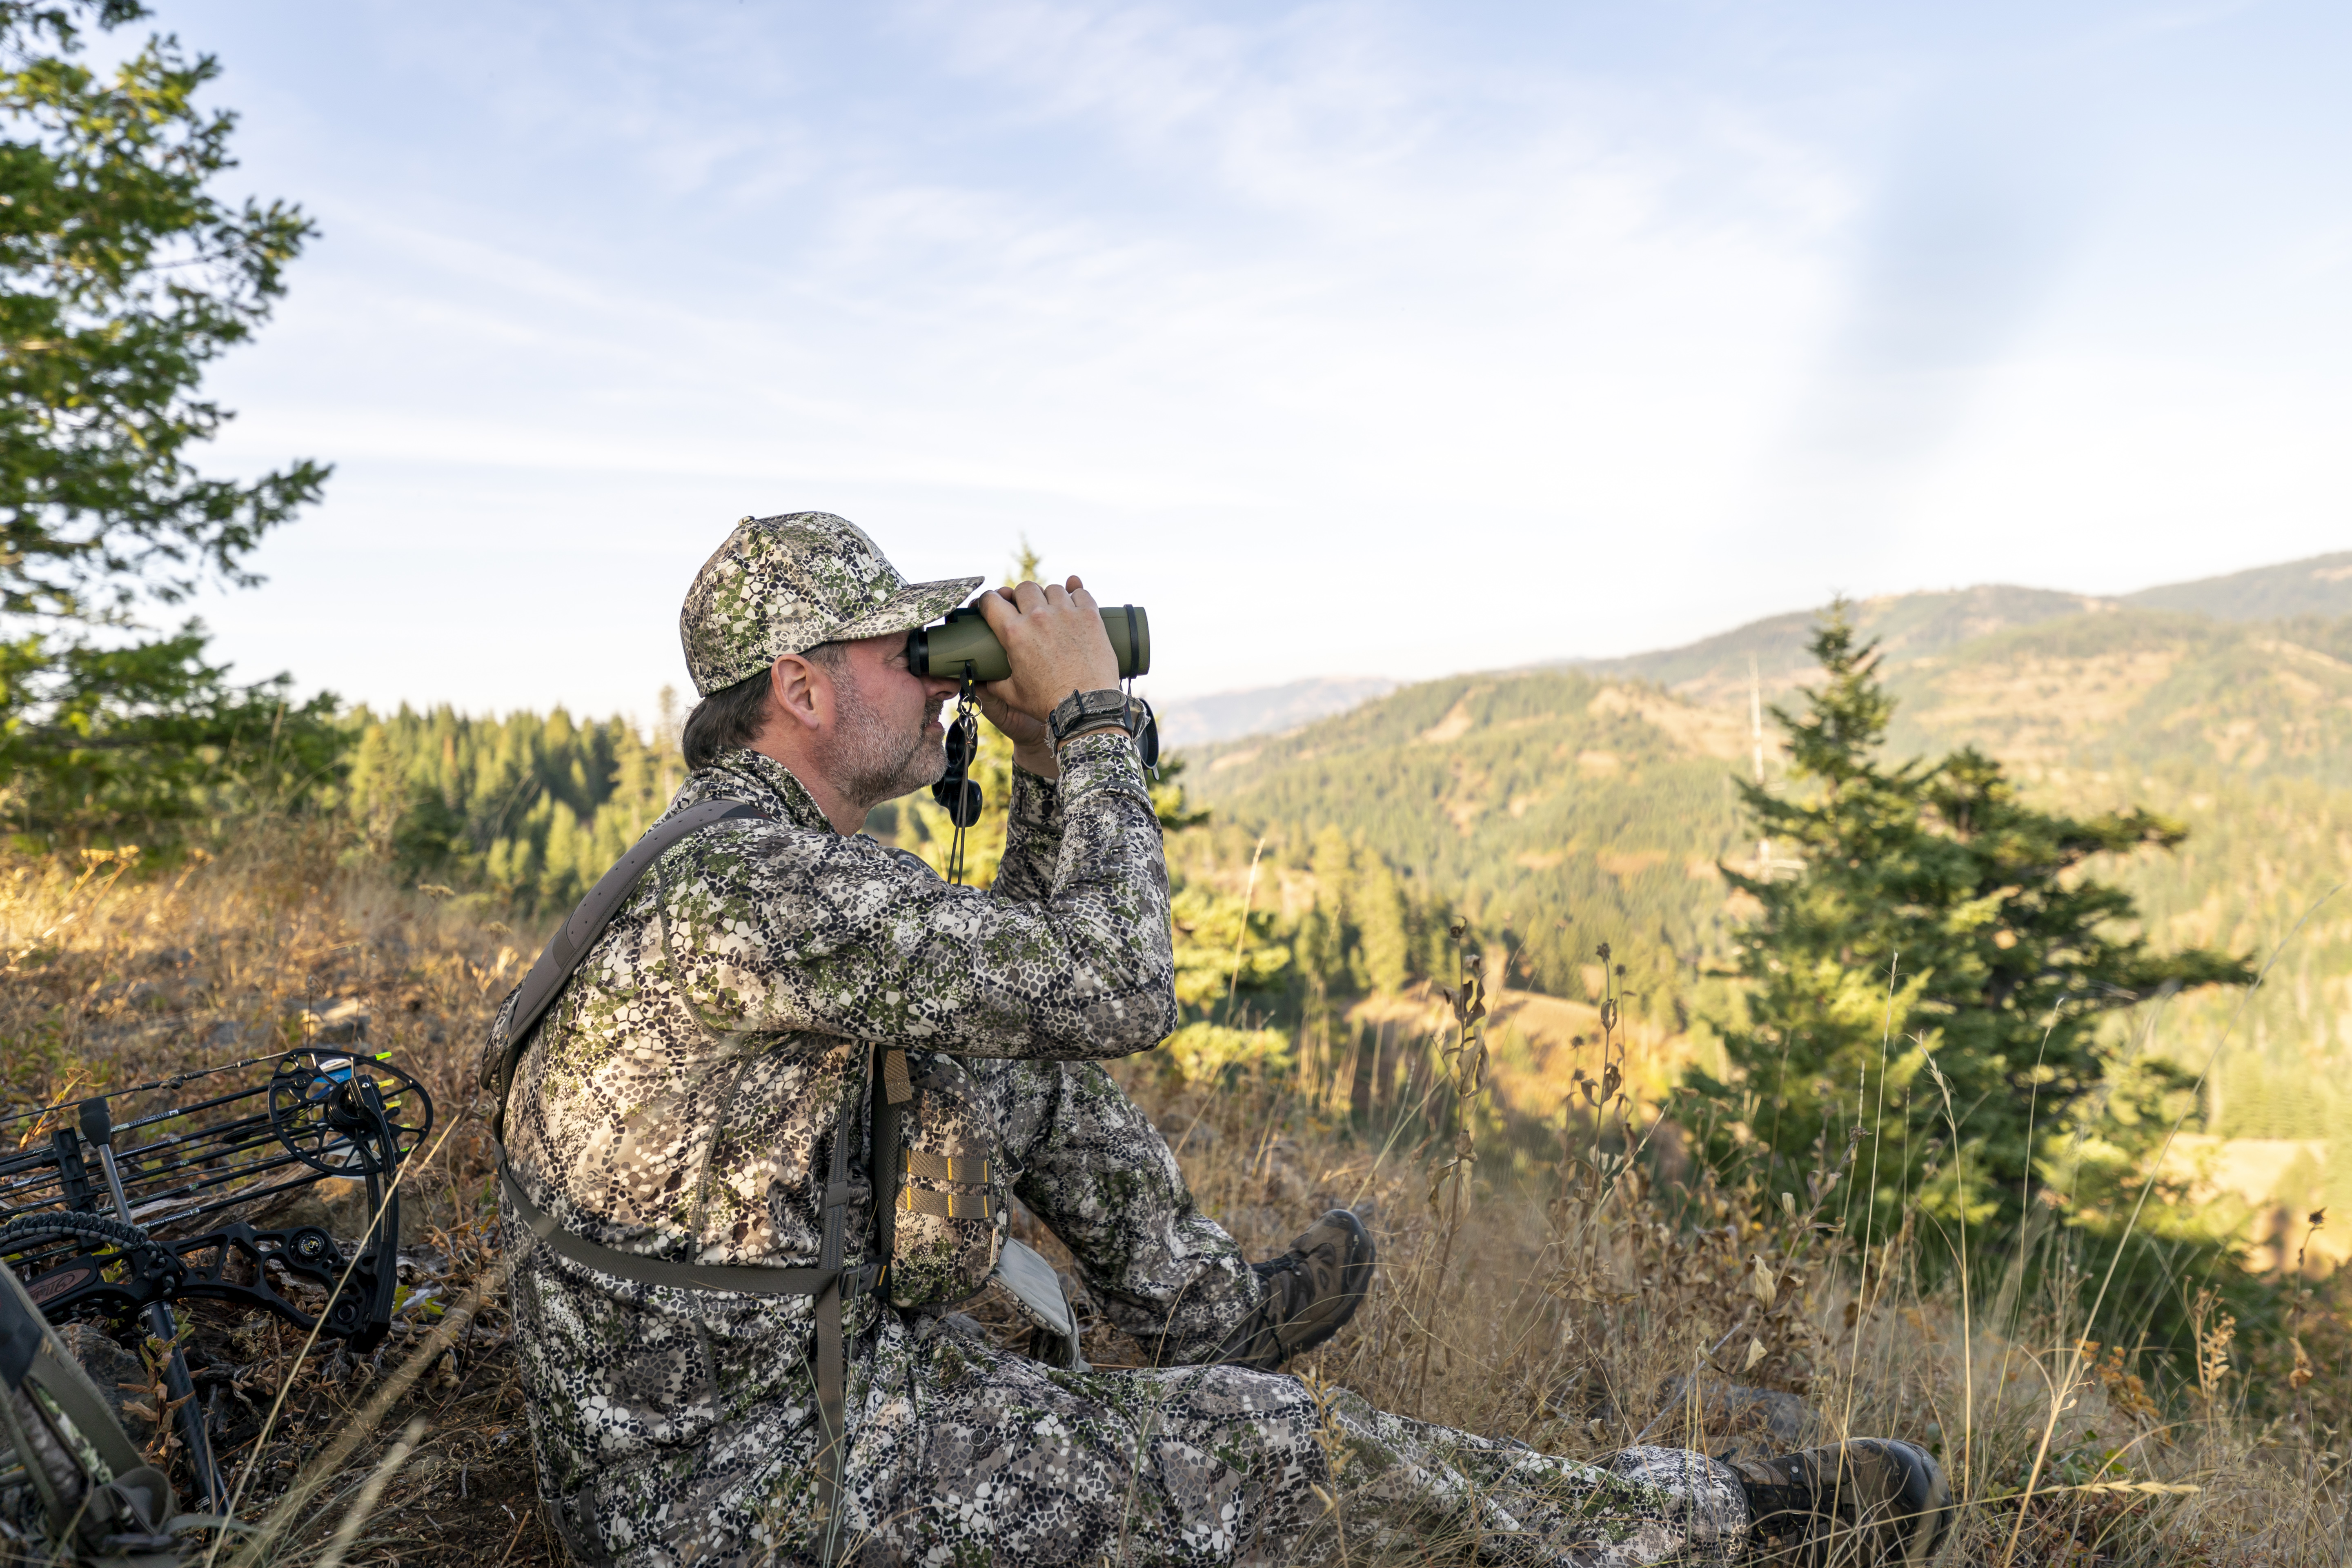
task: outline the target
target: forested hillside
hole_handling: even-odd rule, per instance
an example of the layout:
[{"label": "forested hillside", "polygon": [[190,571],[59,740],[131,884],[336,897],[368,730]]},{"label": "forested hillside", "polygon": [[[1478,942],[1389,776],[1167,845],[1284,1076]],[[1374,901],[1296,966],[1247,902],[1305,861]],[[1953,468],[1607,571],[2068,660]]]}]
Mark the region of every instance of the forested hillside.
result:
[{"label": "forested hillside", "polygon": [[664,810],[685,775],[677,750],[661,736],[646,737],[622,718],[577,724],[565,710],[471,719],[445,705],[424,714],[404,707],[386,717],[361,709],[347,721],[354,733],[347,782],[332,805],[349,818],[368,848],[422,881],[489,895],[530,911],[561,910],[576,901]]},{"label": "forested hillside", "polygon": [[1636,1011],[1662,1022],[1688,1002],[1694,959],[1717,948],[1727,910],[1716,860],[1744,853],[1730,770],[1748,744],[1744,721],[1644,688],[1569,672],[1541,672],[1428,681],[1288,735],[1206,750],[1189,773],[1223,824],[1229,854],[1262,826],[1275,835],[1268,854],[1291,859],[1328,827],[1361,842],[1428,897],[1470,916],[1491,949],[1514,952],[1511,982],[1561,995],[1584,996],[1597,943],[1612,942]]},{"label": "forested hillside", "polygon": [[[1761,847],[1744,840],[1731,781],[1751,772],[1750,654],[1768,704],[1800,684],[1806,616],[1789,616],[1680,648],[1603,666],[1454,678],[1424,683],[1285,735],[1197,749],[1192,758],[1197,797],[1216,810],[1223,861],[1266,836],[1268,858],[1302,864],[1313,836],[1336,826],[1433,900],[1471,912],[1488,939],[1518,951],[1514,983],[1580,998],[1599,978],[1591,952],[1605,939],[1628,965],[1633,1008],[1664,1024],[1706,994],[1731,909],[1713,862],[1752,868]],[[2136,893],[2159,945],[2212,944],[2264,958],[2352,868],[2352,574],[2350,554],[2138,595],[2168,605],[2210,602],[2220,615],[1997,586],[1872,600],[1855,607],[1866,633],[1884,638],[1897,709],[1889,750],[1916,755],[1980,745],[2051,805],[2091,812],[2139,804],[2185,821],[2191,836],[2178,854],[2139,854],[2105,870]],[[2352,891],[2314,914],[2238,1025],[2207,1100],[2213,1131],[2244,1136],[2352,1138],[2352,1097],[2333,1088],[2352,1058]],[[2219,991],[2177,1001],[2154,1026],[2155,1047],[2196,1067],[2229,1026],[2237,997]],[[2335,612],[2266,621],[2221,618],[2236,608],[2271,603],[2317,605]]]}]

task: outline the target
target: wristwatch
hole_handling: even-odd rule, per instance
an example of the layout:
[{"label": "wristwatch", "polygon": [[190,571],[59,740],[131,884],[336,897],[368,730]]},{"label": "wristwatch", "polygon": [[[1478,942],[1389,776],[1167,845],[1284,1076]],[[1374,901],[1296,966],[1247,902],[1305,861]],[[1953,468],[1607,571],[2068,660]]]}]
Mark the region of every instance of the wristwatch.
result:
[{"label": "wristwatch", "polygon": [[1074,693],[1054,707],[1047,720],[1052,742],[1056,748],[1080,731],[1115,723],[1132,738],[1138,737],[1149,717],[1149,708],[1117,688]]}]

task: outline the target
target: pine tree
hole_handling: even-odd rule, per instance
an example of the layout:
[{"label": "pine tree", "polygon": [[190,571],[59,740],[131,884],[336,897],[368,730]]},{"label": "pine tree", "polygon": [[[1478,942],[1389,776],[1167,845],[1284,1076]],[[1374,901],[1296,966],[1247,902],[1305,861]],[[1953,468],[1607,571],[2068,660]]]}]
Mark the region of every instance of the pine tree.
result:
[{"label": "pine tree", "polygon": [[1356,971],[1365,990],[1391,994],[1402,990],[1409,978],[1411,948],[1407,927],[1407,912],[1396,877],[1383,858],[1359,844],[1355,850],[1360,868],[1354,902],[1360,937]]},{"label": "pine tree", "polygon": [[2116,1055],[2097,1028],[2102,1017],[2174,987],[2248,983],[2245,960],[2200,948],[2159,954],[2132,931],[2137,915],[2130,896],[2085,871],[2093,857],[2179,846],[2183,826],[2138,808],[2083,820],[2028,807],[1998,763],[1973,749],[1891,766],[1877,758],[1894,705],[1878,681],[1875,644],[1860,645],[1842,601],[1818,627],[1811,647],[1826,673],[1800,714],[1771,710],[1788,742],[1794,795],[1741,785],[1758,835],[1802,861],[1795,877],[1723,870],[1759,908],[1738,938],[1737,972],[1745,984],[1744,1014],[1717,1022],[1733,1071],[1728,1084],[1702,1075],[1697,1085],[1728,1112],[1734,1128],[1715,1156],[1756,1161],[1771,1189],[1799,1192],[1822,1150],[1834,1160],[1853,1127],[1864,1136],[1857,1171],[1875,1173],[1876,1235],[1885,1235],[1909,1195],[1940,1224],[2012,1230],[2033,1198],[2038,1142],[2095,1110]]},{"label": "pine tree", "polygon": [[225,205],[206,187],[228,167],[233,114],[199,109],[194,97],[219,71],[210,56],[189,60],[171,38],[151,37],[103,79],[80,63],[80,18],[111,29],[147,14],[134,0],[0,3],[0,816],[19,837],[41,843],[168,834],[185,820],[308,787],[333,757],[332,699],[290,703],[285,679],[241,688],[205,657],[201,625],[142,637],[133,611],[142,603],[178,604],[207,577],[244,585],[257,581],[243,563],[265,533],[318,498],[329,470],[304,460],[246,484],[205,478],[191,468],[192,449],[213,437],[230,415],[197,393],[205,366],[265,322],[311,224],[284,203]]}]

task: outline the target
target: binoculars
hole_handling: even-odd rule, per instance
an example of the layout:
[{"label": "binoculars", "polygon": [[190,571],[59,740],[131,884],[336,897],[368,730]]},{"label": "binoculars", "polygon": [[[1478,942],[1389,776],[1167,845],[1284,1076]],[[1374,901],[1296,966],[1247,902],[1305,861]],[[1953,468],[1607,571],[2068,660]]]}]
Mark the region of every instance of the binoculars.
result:
[{"label": "binoculars", "polygon": [[[940,624],[915,629],[908,637],[908,668],[918,676],[935,675],[986,682],[1008,679],[1012,669],[1006,652],[976,607],[968,605],[950,611]],[[1099,612],[1117,658],[1119,677],[1123,679],[1150,672],[1150,641],[1148,616],[1143,608],[1129,605],[1103,608]]]}]

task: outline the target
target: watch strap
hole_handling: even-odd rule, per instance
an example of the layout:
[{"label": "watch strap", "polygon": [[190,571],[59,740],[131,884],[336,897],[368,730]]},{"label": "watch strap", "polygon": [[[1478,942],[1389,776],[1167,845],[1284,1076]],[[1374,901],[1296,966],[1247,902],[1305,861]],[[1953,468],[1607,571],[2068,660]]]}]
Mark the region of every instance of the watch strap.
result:
[{"label": "watch strap", "polygon": [[1113,688],[1087,692],[1074,692],[1053,709],[1047,721],[1052,742],[1057,747],[1078,731],[1114,722],[1132,737],[1136,732],[1139,722],[1135,705],[1123,690]]}]

